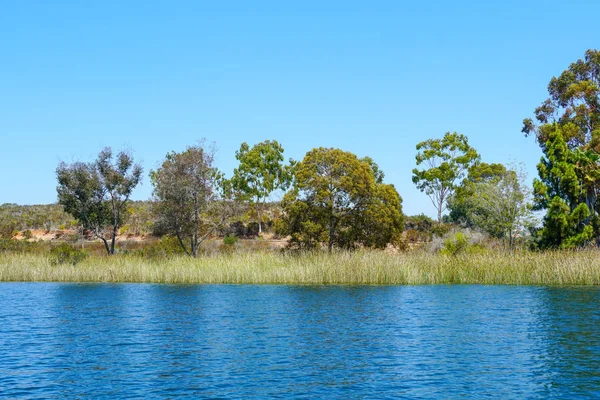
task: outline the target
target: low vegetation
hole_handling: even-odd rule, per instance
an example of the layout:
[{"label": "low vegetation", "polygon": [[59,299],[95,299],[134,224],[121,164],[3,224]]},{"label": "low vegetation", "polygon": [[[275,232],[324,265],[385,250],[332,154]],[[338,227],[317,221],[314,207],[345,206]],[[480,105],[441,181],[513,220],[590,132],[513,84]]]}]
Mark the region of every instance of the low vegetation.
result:
[{"label": "low vegetation", "polygon": [[439,253],[433,254],[423,251],[394,254],[378,251],[335,252],[331,255],[325,252],[295,253],[269,252],[220,252],[194,259],[183,255],[155,259],[131,255],[89,257],[74,265],[70,262],[56,264],[47,255],[23,254],[0,254],[0,281],[107,282],[136,282],[193,284],[200,283],[223,284],[291,284],[312,285],[335,284],[347,285],[446,284],[504,284],[527,285],[600,285],[600,258],[595,250],[580,251],[519,252],[507,253],[503,251],[467,252],[454,255]]}]

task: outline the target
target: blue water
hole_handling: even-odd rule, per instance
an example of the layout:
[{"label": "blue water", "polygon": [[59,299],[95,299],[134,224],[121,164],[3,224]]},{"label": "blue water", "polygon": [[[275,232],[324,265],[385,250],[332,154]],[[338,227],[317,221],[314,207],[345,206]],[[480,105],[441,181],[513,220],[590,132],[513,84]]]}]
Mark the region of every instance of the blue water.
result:
[{"label": "blue water", "polygon": [[458,397],[495,398],[547,398],[600,397],[600,290],[596,288],[556,288],[501,286],[304,287],[294,286],[183,286],[132,284],[109,285],[105,284],[0,283],[0,398],[106,398],[167,398],[186,395],[192,398],[454,398]]}]

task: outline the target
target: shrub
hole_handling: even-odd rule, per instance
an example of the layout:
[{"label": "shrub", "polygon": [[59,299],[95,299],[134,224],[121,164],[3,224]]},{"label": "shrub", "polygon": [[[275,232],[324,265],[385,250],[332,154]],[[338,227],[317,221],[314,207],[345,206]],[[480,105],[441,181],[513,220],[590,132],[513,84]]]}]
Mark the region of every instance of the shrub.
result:
[{"label": "shrub", "polygon": [[76,249],[67,243],[63,243],[58,246],[52,248],[49,252],[49,258],[51,265],[55,265],[68,264],[75,265],[82,261],[87,257],[87,253],[83,250]]},{"label": "shrub", "polygon": [[147,258],[152,259],[162,259],[178,255],[182,255],[185,254],[176,236],[163,236],[161,239],[147,246],[141,250],[141,254]]},{"label": "shrub", "polygon": [[217,249],[221,252],[229,253],[233,251],[237,242],[237,238],[231,235],[228,235],[224,237],[223,242]]},{"label": "shrub", "polygon": [[23,234],[24,239],[28,240],[32,238],[33,235],[32,234],[31,230],[28,229],[24,231]]},{"label": "shrub", "polygon": [[224,245],[229,246],[233,246],[236,244],[237,240],[236,236],[228,235],[224,237],[223,241]]},{"label": "shrub", "polygon": [[440,250],[441,254],[456,256],[460,254],[471,254],[480,253],[485,251],[485,247],[477,241],[477,237],[469,236],[462,232],[458,232],[446,237],[443,241],[443,246]]}]

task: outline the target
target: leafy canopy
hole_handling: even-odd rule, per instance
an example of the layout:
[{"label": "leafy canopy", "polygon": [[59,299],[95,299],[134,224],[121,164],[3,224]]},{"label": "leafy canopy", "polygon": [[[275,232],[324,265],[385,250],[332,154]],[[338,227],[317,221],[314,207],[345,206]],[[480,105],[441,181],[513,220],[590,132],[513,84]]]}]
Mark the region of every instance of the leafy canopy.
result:
[{"label": "leafy canopy", "polygon": [[372,159],[360,159],[351,153],[331,148],[319,148],[309,151],[301,162],[296,166],[294,187],[284,198],[283,233],[291,235],[291,242],[302,247],[313,247],[325,242],[330,252],[334,246],[348,249],[360,245],[371,247],[384,247],[389,243],[397,243],[403,228],[403,218],[400,197],[393,186],[378,182],[383,179],[383,174]]},{"label": "leafy canopy", "polygon": [[155,204],[154,209],[158,219],[156,223],[159,229],[175,236],[185,253],[194,257],[198,257],[200,245],[235,213],[234,209],[237,203],[231,199],[232,192],[230,183],[224,179],[222,175],[214,165],[216,150],[214,146],[206,146],[201,142],[194,146],[190,146],[182,153],[172,152],[167,154],[161,166],[150,174],[154,189],[153,193]]},{"label": "leafy canopy", "polygon": [[[123,220],[132,191],[140,182],[142,174],[142,167],[134,162],[131,154],[125,151],[119,152],[113,160],[113,153],[111,148],[107,147],[100,152],[96,161],[91,163],[77,162],[70,164],[61,162],[56,170],[58,184],[57,188],[58,200],[65,210],[103,241],[108,254],[114,254],[116,237]],[[112,226],[112,231],[110,235],[110,247],[104,235],[104,230]]]},{"label": "leafy canopy", "polygon": [[447,208],[446,200],[453,194],[458,183],[464,176],[469,167],[479,160],[479,156],[475,149],[470,146],[465,135],[447,132],[442,139],[429,139],[417,144],[416,166],[424,165],[423,169],[413,168],[413,182],[419,190],[428,195],[437,211],[438,222],[442,220],[442,212]]},{"label": "leafy canopy", "polygon": [[595,240],[596,244],[600,244],[600,226],[598,212],[598,199],[600,192],[600,166],[599,162],[600,138],[600,52],[596,50],[587,50],[583,58],[573,63],[558,77],[553,77],[548,86],[549,97],[535,111],[535,120],[528,118],[523,121],[523,132],[527,135],[534,134],[544,154],[538,166],[539,179],[534,182],[534,196],[536,208],[547,210],[543,228],[540,232],[540,244],[544,247],[566,247],[583,246]]},{"label": "leafy canopy", "polygon": [[259,233],[262,232],[262,215],[265,209],[267,200],[272,193],[277,190],[286,190],[289,186],[292,175],[293,162],[290,159],[290,165],[285,165],[283,156],[284,148],[276,141],[267,140],[257,144],[250,148],[247,143],[242,143],[239,150],[236,153],[236,158],[239,162],[238,168],[234,169],[232,183],[237,190],[246,195],[255,205],[258,217]]}]

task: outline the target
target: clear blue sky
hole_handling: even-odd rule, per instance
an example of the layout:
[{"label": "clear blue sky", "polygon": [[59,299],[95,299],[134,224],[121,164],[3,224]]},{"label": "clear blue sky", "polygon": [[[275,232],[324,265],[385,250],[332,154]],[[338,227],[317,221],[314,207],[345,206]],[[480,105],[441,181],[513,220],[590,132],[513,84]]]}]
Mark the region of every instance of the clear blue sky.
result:
[{"label": "clear blue sky", "polygon": [[[524,161],[532,179],[541,153],[533,139],[521,135],[521,122],[546,98],[549,79],[583,56],[586,49],[600,47],[599,1],[296,1],[46,1],[2,0],[0,8],[0,203],[38,204],[56,202],[54,171],[59,161],[92,160],[103,147],[130,148],[147,172],[155,167],[169,150],[179,151],[203,137],[219,145],[218,167],[229,176],[236,164],[234,153],[243,140],[251,144],[268,139],[276,139],[286,148],[286,156],[299,159],[314,146],[336,147],[375,159],[402,196],[406,214],[436,214],[427,197],[414,188],[411,179],[416,143],[454,130],[465,134],[487,162]],[[143,185],[134,192],[134,199],[149,199],[152,190],[147,174]]]}]

